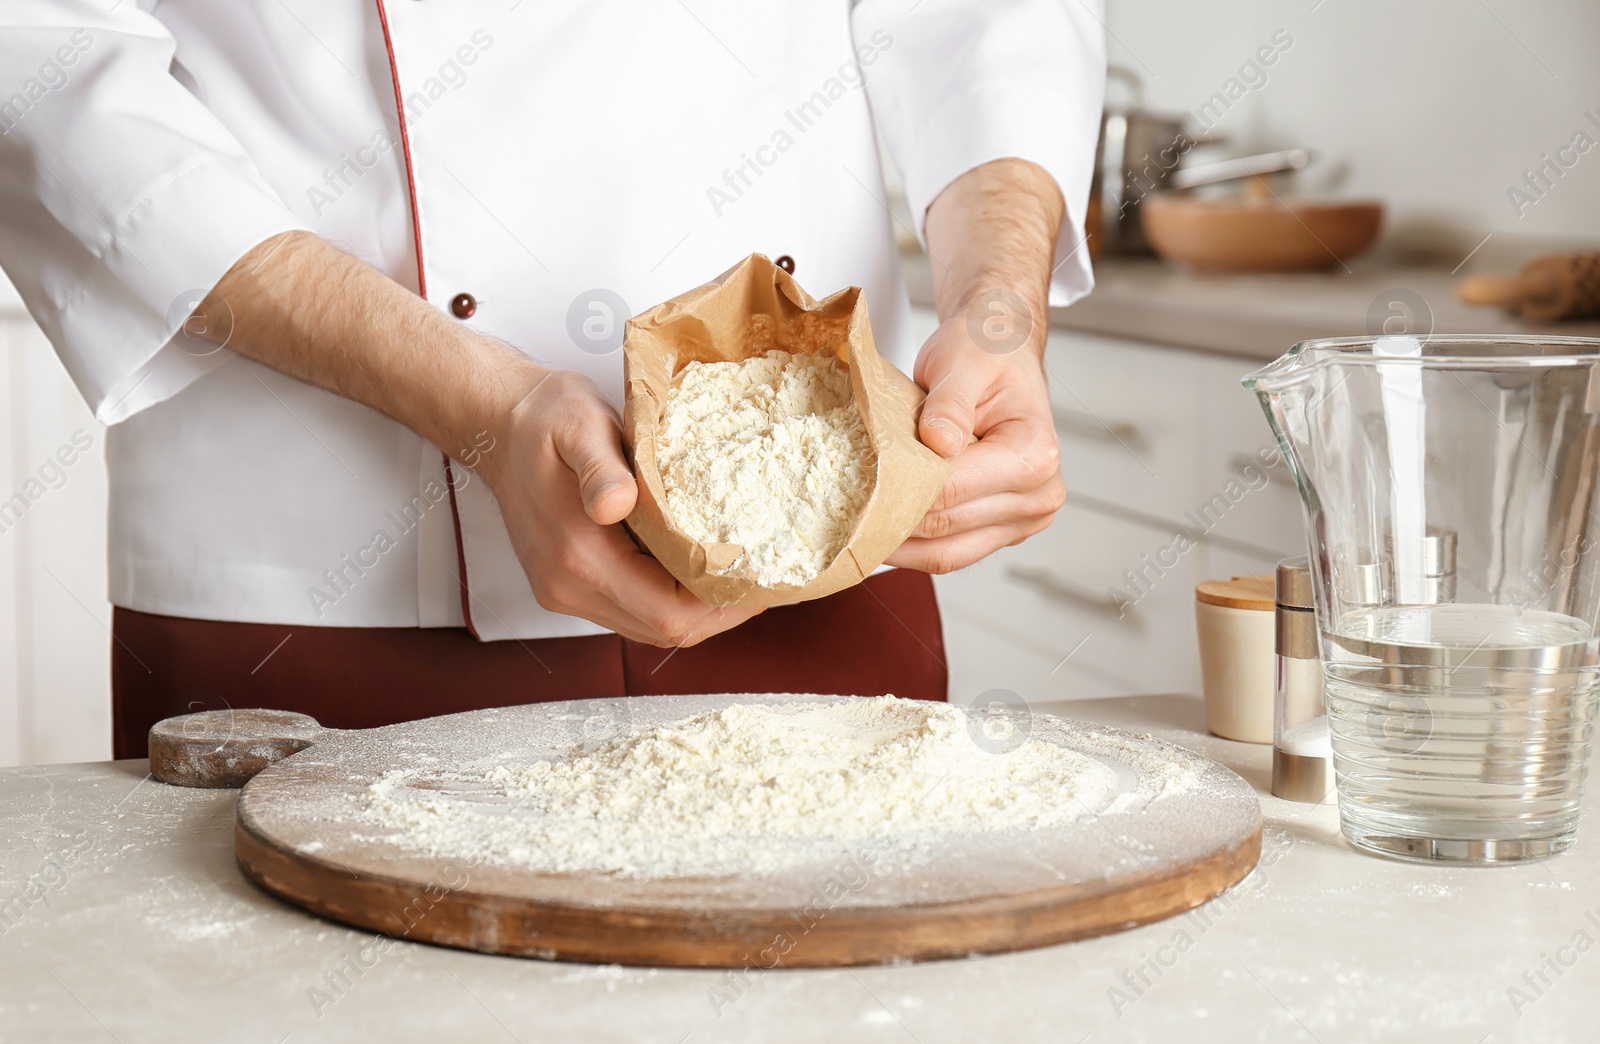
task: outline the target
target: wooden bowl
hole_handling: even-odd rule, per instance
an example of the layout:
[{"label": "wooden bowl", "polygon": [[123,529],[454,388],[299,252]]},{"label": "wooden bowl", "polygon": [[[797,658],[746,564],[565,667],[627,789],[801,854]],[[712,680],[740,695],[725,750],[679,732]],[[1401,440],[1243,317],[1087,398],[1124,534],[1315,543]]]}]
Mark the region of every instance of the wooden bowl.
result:
[{"label": "wooden bowl", "polygon": [[1157,255],[1204,272],[1310,271],[1328,269],[1367,250],[1375,241],[1382,225],[1383,205],[1375,201],[1320,202],[1291,198],[1249,198],[1201,199],[1179,193],[1151,195],[1140,204],[1144,232]]}]

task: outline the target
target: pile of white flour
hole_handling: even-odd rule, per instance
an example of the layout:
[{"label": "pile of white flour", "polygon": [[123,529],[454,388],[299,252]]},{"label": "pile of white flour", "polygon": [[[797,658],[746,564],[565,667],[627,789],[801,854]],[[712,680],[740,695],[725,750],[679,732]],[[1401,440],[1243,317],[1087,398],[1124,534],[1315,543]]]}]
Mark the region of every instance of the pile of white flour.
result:
[{"label": "pile of white flour", "polygon": [[[420,770],[396,770],[377,780],[362,796],[363,818],[406,847],[457,859],[476,859],[543,872],[603,873],[645,878],[775,872],[828,854],[828,846],[875,845],[887,862],[917,862],[931,841],[996,831],[1047,827],[1102,813],[1131,798],[1114,770],[1101,761],[1034,737],[1000,744],[989,742],[962,708],[891,697],[756,706],[741,704],[618,737],[564,759],[505,765],[454,783],[477,794],[471,799],[429,786],[411,787]],[[1142,801],[1187,784],[1170,765],[1144,765]]]},{"label": "pile of white flour", "polygon": [[745,549],[744,561],[761,585],[802,584],[822,573],[846,544],[870,491],[875,458],[851,393],[848,371],[832,357],[776,351],[739,362],[688,363],[676,378],[665,407],[656,445],[668,516],[677,528],[700,542],[733,544]]}]

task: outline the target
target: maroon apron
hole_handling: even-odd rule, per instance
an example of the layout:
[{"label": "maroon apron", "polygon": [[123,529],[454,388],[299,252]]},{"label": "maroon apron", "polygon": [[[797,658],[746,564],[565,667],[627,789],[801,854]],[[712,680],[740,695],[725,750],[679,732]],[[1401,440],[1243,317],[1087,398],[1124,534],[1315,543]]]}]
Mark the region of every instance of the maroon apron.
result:
[{"label": "maroon apron", "polygon": [[612,635],[478,642],[463,628],[354,628],[224,622],[154,615],[117,607],[112,617],[113,747],[115,758],[145,757],[148,728],[163,718],[199,710],[251,707],[300,711],[333,728],[366,728],[459,711],[566,699],[726,692],[884,695],[944,701],[948,677],[940,620],[930,576],[897,568],[824,599],[769,609],[743,625],[687,649],[661,649]]}]

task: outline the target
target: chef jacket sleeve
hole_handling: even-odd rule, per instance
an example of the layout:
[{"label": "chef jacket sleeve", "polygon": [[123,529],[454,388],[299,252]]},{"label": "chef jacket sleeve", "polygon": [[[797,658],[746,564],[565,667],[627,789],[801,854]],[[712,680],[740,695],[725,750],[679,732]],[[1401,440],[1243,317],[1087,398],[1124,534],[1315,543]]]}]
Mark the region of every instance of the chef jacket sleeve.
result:
[{"label": "chef jacket sleeve", "polygon": [[133,1],[110,5],[71,0],[13,0],[0,6],[0,264],[99,420],[110,425],[173,395],[227,358],[226,351],[203,352],[185,337],[173,338],[190,310],[243,253],[278,232],[305,227],[261,175],[239,142],[173,74],[175,42],[163,24]]},{"label": "chef jacket sleeve", "polygon": [[1020,158],[1036,164],[1054,176],[1067,203],[1050,289],[1051,304],[1067,305],[1088,293],[1093,283],[1083,231],[1104,90],[1105,46],[1101,0],[860,0],[853,12],[853,34],[875,120],[903,180],[918,237],[923,239],[926,208],[949,183],[976,166],[1001,158]]}]

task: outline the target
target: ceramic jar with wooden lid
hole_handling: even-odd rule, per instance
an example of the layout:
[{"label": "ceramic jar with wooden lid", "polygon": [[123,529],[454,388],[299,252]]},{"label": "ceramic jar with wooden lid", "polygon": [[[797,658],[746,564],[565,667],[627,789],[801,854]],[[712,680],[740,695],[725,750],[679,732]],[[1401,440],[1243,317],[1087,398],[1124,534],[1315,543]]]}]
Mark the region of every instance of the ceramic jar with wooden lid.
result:
[{"label": "ceramic jar with wooden lid", "polygon": [[1200,582],[1196,589],[1196,617],[1207,728],[1216,735],[1229,739],[1265,744],[1273,742],[1275,678],[1275,581],[1273,576],[1248,576]]}]

